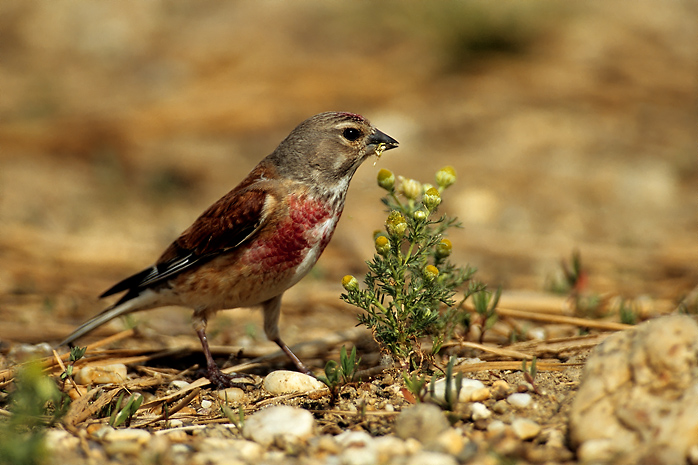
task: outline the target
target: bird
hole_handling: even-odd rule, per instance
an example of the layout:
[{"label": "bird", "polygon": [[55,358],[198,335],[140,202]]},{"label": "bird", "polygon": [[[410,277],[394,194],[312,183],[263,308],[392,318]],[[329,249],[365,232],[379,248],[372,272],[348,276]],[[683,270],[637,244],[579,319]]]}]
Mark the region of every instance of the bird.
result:
[{"label": "bird", "polygon": [[281,339],[279,325],[282,295],[310,271],[331,239],[343,210],[350,181],[361,164],[369,157],[397,147],[398,141],[379,130],[361,115],[347,112],[324,112],[311,117],[302,122],[234,188],[204,211],[160,256],[153,265],[117,283],[101,294],[100,298],[124,293],[115,303],[81,325],[62,341],[59,346],[71,345],[87,333],[117,317],[139,311],[166,306],[183,306],[193,310],[192,325],[201,343],[206,362],[206,377],[217,387],[239,386],[233,379],[240,375],[223,373],[213,359],[206,334],[207,321],[219,310],[243,307],[262,307],[264,331],[268,339],[276,343],[301,373],[313,374]]}]

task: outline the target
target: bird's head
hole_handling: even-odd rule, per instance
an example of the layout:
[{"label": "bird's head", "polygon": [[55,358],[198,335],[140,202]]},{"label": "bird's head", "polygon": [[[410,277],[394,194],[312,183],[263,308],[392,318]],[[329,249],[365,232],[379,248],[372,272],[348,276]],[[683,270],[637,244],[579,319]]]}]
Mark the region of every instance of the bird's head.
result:
[{"label": "bird's head", "polygon": [[377,129],[365,118],[357,114],[340,112],[326,112],[313,116],[298,125],[280,145],[271,156],[282,175],[304,182],[333,183],[349,181],[363,161],[372,155],[380,156],[382,152],[398,146],[398,141]]}]

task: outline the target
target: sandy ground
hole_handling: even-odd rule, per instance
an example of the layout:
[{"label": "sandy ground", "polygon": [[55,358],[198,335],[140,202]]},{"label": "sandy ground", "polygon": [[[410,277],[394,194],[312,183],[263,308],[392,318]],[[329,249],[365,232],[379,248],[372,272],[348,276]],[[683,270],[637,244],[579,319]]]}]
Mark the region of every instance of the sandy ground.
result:
[{"label": "sandy ground", "polygon": [[[381,167],[429,183],[440,166],[453,165],[459,182],[445,194],[444,210],[462,220],[464,228],[453,232],[454,260],[477,266],[479,279],[508,292],[543,292],[560,271],[560,262],[578,249],[589,278],[588,291],[642,301],[647,317],[676,303],[698,283],[698,163],[695,146],[698,9],[693,2],[679,1],[657,8],[657,2],[591,2],[566,6],[551,2],[449,2],[430,5],[416,2],[384,2],[379,5],[326,3],[188,2],[73,3],[30,1],[0,4],[0,298],[0,339],[8,349],[14,342],[56,342],[83,319],[104,308],[96,297],[114,282],[145,267],[206,207],[230,189],[300,121],[323,110],[359,112],[400,142],[400,148],[361,168],[354,178],[343,217],[334,238],[312,275],[286,294],[282,332],[291,344],[355,326],[356,310],[339,301],[341,277],[349,272],[361,276],[373,251],[371,232],[382,227],[384,214],[374,176]],[[136,317],[156,344],[196,344],[185,310],[163,309]],[[213,344],[265,343],[258,313],[240,310],[223,314],[212,323]]]}]

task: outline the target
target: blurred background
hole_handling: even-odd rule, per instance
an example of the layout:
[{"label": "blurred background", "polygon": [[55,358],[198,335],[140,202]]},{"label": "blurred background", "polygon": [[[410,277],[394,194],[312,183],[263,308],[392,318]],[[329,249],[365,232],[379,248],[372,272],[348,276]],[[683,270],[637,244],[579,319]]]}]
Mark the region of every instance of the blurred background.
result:
[{"label": "blurred background", "polygon": [[[339,230],[312,274],[287,295],[284,334],[291,343],[322,331],[355,325],[355,310],[339,302],[343,274],[363,275],[373,251],[372,232],[384,224],[384,212],[375,178],[380,167],[428,183],[441,166],[453,165],[459,181],[444,194],[443,210],[463,221],[463,229],[451,232],[455,261],[477,267],[480,280],[509,291],[543,291],[561,270],[560,263],[578,249],[594,292],[677,301],[698,284],[698,159],[696,151],[698,62],[698,3],[612,0],[583,2],[462,0],[438,2],[204,1],[26,2],[0,2],[0,311],[2,340],[55,341],[105,305],[96,296],[116,281],[147,267],[203,210],[235,185],[301,121],[317,112],[332,110],[359,112],[400,142],[400,148],[362,166],[354,178]],[[261,316],[240,310],[217,319],[216,342],[225,343],[260,333]],[[159,334],[182,334],[194,341],[186,311],[158,310],[149,324]]]}]

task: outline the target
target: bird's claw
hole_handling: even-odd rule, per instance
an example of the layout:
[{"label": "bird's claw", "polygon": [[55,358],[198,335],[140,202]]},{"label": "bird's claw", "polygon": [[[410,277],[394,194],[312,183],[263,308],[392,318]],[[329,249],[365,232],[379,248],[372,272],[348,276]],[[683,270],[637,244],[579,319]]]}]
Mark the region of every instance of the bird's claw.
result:
[{"label": "bird's claw", "polygon": [[[250,390],[257,385],[253,376],[245,373],[232,373],[228,374],[224,373],[218,369],[209,369],[206,376],[213,385],[220,389],[235,387],[243,390],[244,391]],[[246,379],[249,381],[238,381],[241,379]]]}]

